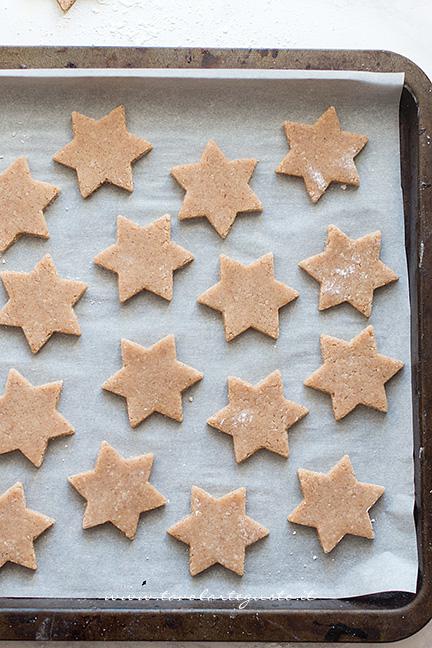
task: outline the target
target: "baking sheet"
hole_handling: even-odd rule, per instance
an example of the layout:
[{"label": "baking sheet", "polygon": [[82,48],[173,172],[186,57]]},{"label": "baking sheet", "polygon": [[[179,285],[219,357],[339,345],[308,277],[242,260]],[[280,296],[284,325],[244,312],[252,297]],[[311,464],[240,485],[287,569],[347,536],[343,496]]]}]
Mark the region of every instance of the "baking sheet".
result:
[{"label": "baking sheet", "polygon": [[[9,564],[0,571],[0,595],[35,597],[281,598],[286,597],[344,597],[391,590],[415,591],[418,565],[413,510],[412,416],[410,366],[410,321],[399,161],[398,105],[404,75],[341,72],[229,71],[107,71],[84,72],[69,70],[64,73],[6,72],[0,80],[0,167],[3,171],[17,156],[28,155],[33,176],[59,185],[63,194],[47,211],[50,241],[22,240],[1,256],[1,269],[29,271],[44,254],[51,253],[61,275],[86,281],[90,289],[75,308],[82,327],[82,338],[55,336],[37,356],[31,354],[19,329],[0,330],[0,381],[3,386],[9,367],[15,367],[35,384],[64,379],[60,410],[76,428],[76,435],[52,442],[42,468],[36,469],[17,453],[0,457],[0,492],[19,480],[24,483],[29,506],[56,519],[56,525],[36,542],[39,570],[34,573]],[[92,469],[101,441],[106,440],[127,457],[151,451],[156,455],[151,481],[169,500],[168,506],[142,516],[136,539],[131,543],[110,525],[84,531],[80,528],[85,502],[67,483],[67,475]],[[270,536],[247,549],[245,576],[241,578],[217,566],[192,579],[188,571],[188,548],[167,535],[165,529],[189,513],[190,485],[197,484],[216,496],[246,485],[248,514],[270,529]],[[124,400],[102,391],[101,384],[121,367],[120,337],[148,346],[171,332],[176,335],[178,358],[204,372],[205,379],[185,394],[183,424],[155,415],[134,431],[129,427]],[[389,412],[385,415],[362,407],[336,424],[328,396],[303,387],[303,380],[320,365],[319,334],[324,333],[350,339],[369,323],[375,326],[379,352],[405,361],[406,367],[388,384]],[[85,202],[79,195],[74,172],[52,162],[51,156],[71,139],[70,114],[73,109],[97,118],[121,103],[126,105],[129,129],[153,143],[155,149],[134,167],[135,189],[133,195],[105,186]],[[296,472],[299,467],[325,472],[348,452],[359,480],[383,484],[386,494],[372,510],[376,540],[347,537],[330,555],[323,555],[314,529],[288,524],[287,517],[301,498]],[[206,419],[227,404],[226,379],[231,374],[255,383],[277,368],[283,372],[286,397],[309,407],[309,415],[289,431],[290,456],[287,461],[263,450],[238,467],[234,462],[231,438],[206,426]],[[118,213],[145,225],[166,212],[172,214],[172,239],[193,252],[196,261],[176,274],[172,304],[145,292],[122,306],[118,301],[115,276],[92,264],[94,255],[114,242]],[[215,139],[229,158],[254,157],[260,160],[251,184],[265,206],[262,215],[240,216],[224,242],[204,220],[179,223],[176,217],[184,194],[168,173],[173,165],[197,161],[209,138]],[[281,335],[277,342],[251,330],[227,345],[220,315],[196,303],[196,297],[218,280],[220,253],[248,263],[271,250],[275,257],[275,277],[300,291],[300,299],[281,311]],[[382,259],[401,276],[397,283],[376,292],[372,317],[368,321],[348,305],[318,313],[318,285],[297,267],[297,262],[322,250],[330,222],[354,238],[379,228],[383,235]],[[288,149],[281,125],[285,119],[313,122],[330,105],[336,105],[344,129],[369,135],[369,143],[357,159],[361,189],[331,187],[315,207],[309,200],[301,180],[277,176],[274,170]]]}]

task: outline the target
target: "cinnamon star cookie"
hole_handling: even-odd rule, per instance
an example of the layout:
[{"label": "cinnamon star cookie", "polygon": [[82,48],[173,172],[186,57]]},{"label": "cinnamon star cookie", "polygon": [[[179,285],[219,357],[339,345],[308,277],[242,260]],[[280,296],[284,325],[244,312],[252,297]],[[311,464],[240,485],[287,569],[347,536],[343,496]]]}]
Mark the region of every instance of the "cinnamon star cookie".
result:
[{"label": "cinnamon star cookie", "polygon": [[192,513],[169,529],[168,533],[180,541],[190,545],[190,572],[193,576],[216,564],[219,564],[241,576],[244,572],[245,554],[246,547],[267,536],[269,531],[251,518],[246,515],[246,488],[240,488],[220,498],[214,498],[201,488],[193,485],[191,503]]},{"label": "cinnamon star cookie", "polygon": [[295,176],[303,178],[308,194],[315,204],[333,181],[354,186],[359,186],[360,182],[354,159],[367,143],[368,137],[342,130],[334,107],[329,107],[313,125],[288,121],[283,124],[290,149],[288,153],[276,170],[277,173]]},{"label": "cinnamon star cookie", "polygon": [[220,281],[198,297],[198,302],[222,313],[223,315],[226,341],[230,341],[251,327],[275,339],[279,337],[279,309],[286,305],[298,297],[298,292],[274,278],[273,256],[270,252],[248,266],[223,255],[220,256]]},{"label": "cinnamon star cookie", "polygon": [[321,284],[319,306],[319,310],[323,310],[347,301],[367,318],[371,315],[374,290],[397,280],[398,276],[380,260],[381,236],[381,231],[373,232],[355,240],[351,239],[335,226],[331,224],[328,228],[328,235],[325,251],[300,262],[299,266]]},{"label": "cinnamon star cookie", "polygon": [[95,263],[117,274],[120,301],[124,302],[141,291],[147,290],[169,301],[173,295],[173,272],[189,263],[193,260],[193,255],[185,249],[171,241],[170,228],[170,215],[166,215],[146,226],[142,227],[119,215],[117,222],[117,242],[95,257]]},{"label": "cinnamon star cookie", "polygon": [[320,339],[322,356],[325,363],[303,382],[307,386],[331,394],[333,409],[336,420],[340,420],[353,410],[360,404],[387,413],[387,398],[384,384],[391,378],[403,367],[403,363],[386,356],[381,355],[377,351],[373,326],[368,326],[349,342],[344,340],[324,335]]},{"label": "cinnamon star cookie", "polygon": [[128,130],[126,124],[125,110],[123,106],[119,106],[107,115],[98,120],[93,119],[77,112],[72,112],[72,124],[74,139],[55,155],[53,159],[59,163],[76,170],[80,191],[83,197],[87,197],[104,184],[109,183],[131,192],[133,191],[132,164],[148,153],[152,149],[152,145],[148,142],[131,134]]},{"label": "cinnamon star cookie", "polygon": [[254,171],[257,161],[253,159],[228,160],[214,141],[208,141],[199,163],[176,166],[171,170],[171,174],[186,192],[183,204],[179,214],[179,220],[206,217],[221,238],[225,238],[229,232],[238,214],[245,212],[262,212],[262,205],[248,184]]},{"label": "cinnamon star cookie", "polygon": [[151,453],[127,459],[123,458],[114,448],[104,441],[101,445],[94,470],[69,477],[69,482],[87,502],[83,523],[84,529],[110,522],[125,534],[127,538],[133,540],[136,534],[140,514],[165,505],[167,501],[149,482],[154,457]]},{"label": "cinnamon star cookie", "polygon": [[76,0],[57,0],[58,3],[62,10],[66,12],[67,11],[72,7]]},{"label": "cinnamon star cookie", "polygon": [[347,534],[373,539],[374,535],[368,511],[384,493],[384,488],[379,485],[357,482],[349,456],[345,455],[329,472],[325,474],[303,469],[298,470],[298,474],[304,499],[288,518],[289,522],[316,528],[320,542],[325,553],[330,552]]},{"label": "cinnamon star cookie", "polygon": [[11,562],[35,570],[37,565],[33,543],[42,533],[54,524],[54,520],[44,515],[31,510],[27,508],[22,484],[18,482],[0,496],[0,568],[8,562]]},{"label": "cinnamon star cookie", "polygon": [[62,381],[38,386],[34,386],[29,382],[15,369],[11,369],[8,375],[5,392],[0,398],[0,454],[18,450],[37,467],[41,465],[50,439],[74,434],[74,429],[68,422],[57,410],[57,405],[62,388]]},{"label": "cinnamon star cookie", "polygon": [[55,332],[79,336],[80,328],[73,307],[82,296],[87,287],[83,282],[64,279],[59,276],[53,261],[50,255],[46,255],[35,267],[30,273],[14,272],[4,272],[0,273],[4,286],[9,296],[9,300],[0,311],[0,325],[18,327],[22,329],[33,353],[37,353]]},{"label": "cinnamon star cookie", "polygon": [[43,211],[59,196],[59,189],[48,183],[34,180],[31,175],[27,159],[19,158],[0,175],[0,252],[4,252],[21,236],[28,235],[45,239],[49,238],[48,229]]},{"label": "cinnamon star cookie", "polygon": [[306,408],[284,398],[282,378],[280,371],[275,371],[255,386],[235,377],[228,378],[228,391],[229,405],[214,415],[207,421],[209,425],[233,437],[235,458],[238,463],[242,462],[260,449],[265,449],[285,457],[289,454],[287,430],[304,417],[309,412]]},{"label": "cinnamon star cookie", "polygon": [[123,368],[111,377],[104,383],[103,388],[126,399],[130,425],[134,428],[151,415],[156,412],[180,422],[183,421],[182,392],[203,378],[203,374],[191,367],[180,362],[176,358],[176,352],[175,339],[173,335],[169,335],[147,348],[125,339],[121,340],[121,347],[123,362]]}]

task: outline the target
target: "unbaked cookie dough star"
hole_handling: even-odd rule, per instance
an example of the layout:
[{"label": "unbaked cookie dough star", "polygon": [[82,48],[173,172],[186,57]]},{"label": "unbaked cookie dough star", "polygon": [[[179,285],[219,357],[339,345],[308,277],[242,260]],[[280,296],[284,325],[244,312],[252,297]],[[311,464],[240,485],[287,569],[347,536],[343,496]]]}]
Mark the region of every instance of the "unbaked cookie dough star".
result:
[{"label": "unbaked cookie dough star", "polygon": [[55,332],[79,336],[80,328],[77,318],[74,312],[73,307],[83,294],[87,287],[83,282],[65,279],[59,276],[53,261],[50,255],[46,255],[35,267],[30,273],[3,271],[0,276],[10,299],[0,311],[0,325],[22,328],[25,336],[33,353],[37,353]]},{"label": "unbaked cookie dough star", "polygon": [[50,439],[74,434],[74,429],[56,409],[62,388],[62,381],[34,386],[28,381],[15,369],[11,369],[8,375],[5,392],[0,398],[0,454],[18,450],[37,467],[41,465]]},{"label": "unbaked cookie dough star", "polygon": [[67,11],[73,6],[76,0],[57,0],[58,3],[62,10],[66,12]]},{"label": "unbaked cookie dough star", "polygon": [[229,377],[228,382],[228,391],[229,405],[214,415],[207,421],[209,425],[233,437],[235,458],[238,464],[261,449],[265,449],[285,457],[289,455],[287,430],[304,417],[309,412],[306,408],[284,397],[282,377],[280,371],[275,371],[255,386],[235,377]]},{"label": "unbaked cookie dough star", "polygon": [[59,189],[48,183],[34,180],[31,175],[27,159],[19,158],[0,175],[0,252],[4,252],[21,236],[28,235],[48,240],[49,234],[43,211],[59,196]]},{"label": "unbaked cookie dough star", "polygon": [[33,570],[37,569],[37,562],[33,543],[42,533],[54,524],[54,520],[44,515],[27,508],[22,484],[18,482],[0,496],[0,568],[8,562],[23,566]]},{"label": "unbaked cookie dough star", "polygon": [[69,477],[69,482],[87,502],[83,520],[83,528],[86,529],[110,522],[122,532],[132,541],[135,537],[139,520],[141,513],[146,512],[165,505],[167,501],[149,482],[154,457],[152,453],[142,455],[127,459],[123,458],[114,448],[104,441],[101,445],[94,470]]},{"label": "unbaked cookie dough star", "polygon": [[403,362],[381,355],[377,351],[373,326],[368,326],[350,341],[340,339],[324,335],[320,337],[322,357],[325,363],[305,380],[304,385],[331,395],[334,414],[336,420],[340,420],[358,406],[363,405],[384,412],[388,409],[385,385],[403,366]]},{"label": "unbaked cookie dough star", "polygon": [[190,546],[190,572],[192,577],[217,563],[241,576],[244,572],[245,554],[246,547],[267,536],[270,532],[254,520],[246,515],[246,488],[240,488],[227,494],[220,498],[215,498],[199,487],[193,485],[192,490],[191,504],[192,514],[169,528],[168,533],[178,540]]},{"label": "unbaked cookie dough star", "polygon": [[209,141],[204,150],[199,163],[175,166],[171,171],[172,176],[186,192],[183,204],[179,213],[179,220],[205,217],[223,239],[227,236],[238,214],[245,212],[262,212],[262,205],[248,184],[254,171],[257,161],[253,159],[228,160],[214,141]]},{"label": "unbaked cookie dough star", "polygon": [[276,280],[274,274],[273,256],[270,252],[248,266],[223,255],[220,256],[220,281],[198,297],[198,302],[222,313],[224,322],[226,340],[230,341],[251,327],[275,339],[279,337],[279,309],[299,297],[297,291]]},{"label": "unbaked cookie dough star", "polygon": [[332,182],[336,182],[355,186],[359,186],[360,182],[357,170],[354,161],[355,156],[363,149],[369,139],[365,136],[352,133],[342,130],[334,107],[329,107],[313,125],[295,122],[287,122],[283,125],[290,149],[288,153],[276,170],[277,173],[302,177],[312,202],[316,203]]},{"label": "unbaked cookie dough star", "polygon": [[107,115],[98,120],[93,119],[77,112],[72,112],[72,123],[74,139],[55,155],[53,159],[59,163],[76,170],[81,195],[86,198],[105,183],[109,183],[131,192],[133,191],[132,164],[148,153],[152,149],[152,145],[147,141],[131,134],[127,129],[125,111],[124,106],[119,106]]},{"label": "unbaked cookie dough star", "polygon": [[176,359],[176,350],[175,339],[173,335],[169,335],[150,347],[146,348],[136,343],[123,339],[121,345],[123,368],[112,376],[104,384],[102,388],[126,399],[130,425],[134,428],[156,411],[179,422],[183,421],[182,392],[203,378],[202,373]]},{"label": "unbaked cookie dough star", "polygon": [[325,474],[299,468],[298,474],[304,499],[300,504],[288,517],[289,522],[316,528],[320,542],[325,553],[329,552],[348,534],[369,539],[374,539],[374,533],[368,511],[384,493],[384,488],[379,485],[357,482],[349,456],[345,455],[329,472]]},{"label": "unbaked cookie dough star", "polygon": [[194,259],[192,254],[172,241],[170,231],[170,215],[166,215],[144,227],[140,226],[126,218],[119,216],[117,222],[117,242],[99,254],[94,259],[95,263],[117,274],[120,301],[124,302],[141,291],[147,290],[169,301],[173,295],[173,272],[189,263]]},{"label": "unbaked cookie dough star", "polygon": [[334,225],[329,225],[325,251],[300,262],[299,266],[321,284],[319,306],[319,310],[323,310],[347,301],[367,318],[371,315],[374,290],[397,280],[398,276],[380,260],[381,238],[381,232],[377,231],[366,235],[358,239],[351,239]]}]

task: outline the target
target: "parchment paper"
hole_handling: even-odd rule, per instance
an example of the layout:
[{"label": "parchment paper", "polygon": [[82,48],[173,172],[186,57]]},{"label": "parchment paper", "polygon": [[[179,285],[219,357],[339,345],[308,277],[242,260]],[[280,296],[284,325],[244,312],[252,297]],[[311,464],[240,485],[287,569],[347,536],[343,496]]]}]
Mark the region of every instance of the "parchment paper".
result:
[{"label": "parchment paper", "polygon": [[[38,572],[9,565],[0,571],[1,596],[100,597],[343,597],[390,590],[416,591],[417,553],[413,514],[412,417],[410,367],[410,320],[399,165],[398,105],[403,76],[359,73],[195,72],[185,79],[184,73],[171,71],[112,73],[109,79],[71,71],[45,78],[23,71],[0,78],[0,167],[3,171],[17,156],[28,155],[33,175],[60,186],[62,195],[47,211],[50,241],[22,240],[1,257],[0,269],[29,271],[44,254],[51,252],[60,274],[88,282],[88,292],[75,308],[82,327],[82,338],[55,336],[38,355],[32,356],[20,330],[0,330],[0,383],[3,388],[9,367],[15,367],[35,384],[64,379],[60,410],[76,428],[75,436],[52,442],[42,468],[36,469],[18,453],[0,457],[0,493],[20,479],[24,483],[29,507],[56,518],[56,525],[36,542]],[[151,481],[170,500],[167,506],[142,517],[136,539],[131,543],[109,524],[84,532],[81,527],[85,501],[68,485],[66,476],[92,469],[102,440],[106,440],[127,457],[151,451],[156,456]],[[188,548],[167,535],[166,528],[189,513],[191,484],[197,484],[217,496],[246,485],[248,514],[271,530],[269,537],[248,549],[243,579],[218,566],[192,579],[188,570]],[[176,335],[178,358],[204,372],[206,378],[184,396],[184,421],[181,425],[155,414],[135,431],[129,427],[124,400],[102,391],[101,384],[121,367],[120,337],[148,346],[171,332]],[[262,451],[238,467],[234,462],[231,438],[206,426],[207,418],[227,404],[226,379],[231,374],[256,383],[278,367],[282,371],[287,397],[307,406],[311,413],[291,430],[289,460]],[[379,352],[405,361],[405,368],[387,386],[390,411],[385,415],[362,407],[336,424],[328,396],[303,387],[303,380],[320,365],[319,334],[325,333],[349,339],[370,323],[375,327]],[[323,555],[315,530],[289,524],[286,518],[301,499],[296,471],[300,467],[326,472],[346,453],[350,454],[358,479],[383,485],[387,492],[372,511],[376,540],[346,537],[330,555]],[[106,186],[85,202],[78,193],[75,173],[51,161],[52,155],[71,139],[70,112],[74,110],[99,118],[123,102],[131,131],[153,142],[154,150],[134,167],[135,190],[132,195]],[[260,160],[251,184],[265,206],[263,214],[239,217],[226,241],[221,240],[205,220],[179,223],[176,217],[184,194],[168,173],[173,165],[197,161],[209,138],[214,138],[230,158],[255,157]],[[220,252],[247,263],[270,251],[274,253],[276,277],[301,292],[298,301],[281,311],[281,335],[277,342],[251,331],[226,344],[220,315],[196,303],[196,297],[218,280]],[[172,215],[172,239],[193,252],[196,261],[176,274],[173,303],[145,293],[120,306],[115,276],[93,265],[92,258],[114,241],[118,213],[144,225],[167,212]],[[318,285],[297,267],[298,261],[322,250],[330,222],[355,238],[379,228],[383,235],[382,259],[401,276],[398,283],[377,291],[370,322],[347,305],[318,313]],[[336,105],[344,129],[368,135],[369,143],[356,160],[362,183],[358,190],[332,187],[315,207],[310,201],[301,180],[278,176],[273,172],[288,149],[281,125],[285,119],[312,122],[330,105]]]}]

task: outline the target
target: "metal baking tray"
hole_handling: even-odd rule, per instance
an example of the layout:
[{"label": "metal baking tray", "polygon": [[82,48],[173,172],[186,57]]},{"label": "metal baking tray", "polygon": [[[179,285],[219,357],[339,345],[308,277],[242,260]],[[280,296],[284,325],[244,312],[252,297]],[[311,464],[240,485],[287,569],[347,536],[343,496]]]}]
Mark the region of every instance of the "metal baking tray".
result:
[{"label": "metal baking tray", "polygon": [[185,49],[40,47],[30,48],[0,48],[0,69],[40,68],[238,68],[336,70],[356,70],[382,72],[405,72],[405,82],[400,104],[401,168],[411,306],[411,332],[415,470],[415,512],[419,557],[418,585],[416,594],[389,592],[348,599],[259,601],[251,601],[245,609],[239,609],[235,602],[209,601],[110,601],[95,599],[42,599],[0,598],[0,640],[103,640],[260,641],[283,642],[293,641],[366,642],[395,641],[416,633],[432,616],[432,518],[428,504],[432,496],[432,439],[428,433],[428,414],[432,407],[432,302],[427,299],[432,279],[432,139],[432,84],[422,70],[409,60],[395,53],[382,51]]}]

